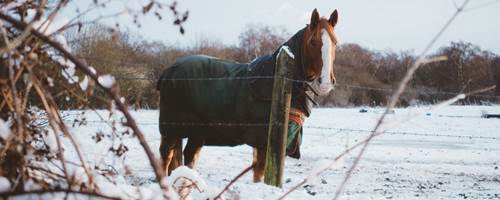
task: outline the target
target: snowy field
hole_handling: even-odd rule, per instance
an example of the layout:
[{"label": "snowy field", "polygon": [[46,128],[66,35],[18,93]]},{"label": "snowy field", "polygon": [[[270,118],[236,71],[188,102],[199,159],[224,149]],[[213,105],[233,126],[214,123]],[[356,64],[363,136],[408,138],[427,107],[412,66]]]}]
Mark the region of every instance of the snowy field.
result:
[{"label": "snowy field", "polygon": [[[493,119],[480,118],[483,113],[500,113],[500,106],[451,106],[435,111],[428,111],[429,107],[416,107],[404,109],[396,109],[388,118],[387,123],[392,124],[387,133],[376,138],[369,147],[367,152],[352,176],[341,199],[500,199],[500,119]],[[309,175],[323,160],[331,160],[347,148],[366,137],[383,111],[383,108],[366,108],[366,112],[360,112],[361,108],[314,109],[312,116],[306,120],[300,161],[290,158],[286,159],[285,180],[283,189],[276,188],[252,182],[252,172],[248,173],[230,189],[242,199],[274,199]],[[110,133],[110,123],[99,122],[102,118],[120,120],[119,116],[111,116],[105,111],[99,111],[100,117],[94,111],[87,111],[84,116],[89,121],[87,125],[71,127],[71,130],[78,139],[84,150],[86,158],[95,165],[106,166],[124,174],[124,163],[130,170],[130,174],[126,175],[122,182],[148,188],[154,184],[155,179],[144,152],[134,137],[125,136],[123,140],[129,151],[120,159],[112,157],[108,150],[112,144],[108,138],[96,144],[93,138],[98,132]],[[252,159],[252,149],[246,145],[236,147],[203,147],[197,170],[200,175],[213,190],[218,192],[234,177],[250,164]],[[309,182],[289,196],[289,199],[332,199],[348,167],[352,162],[356,151],[350,154],[332,169],[327,171],[316,179]],[[159,158],[158,151],[160,140],[157,122],[158,110],[140,110],[132,112],[151,147]],[[69,127],[73,118],[81,118],[76,111],[66,111]],[[65,152],[71,161],[78,162],[71,149]],[[404,119],[419,114],[410,121]],[[391,123],[402,119],[402,123]]]}]

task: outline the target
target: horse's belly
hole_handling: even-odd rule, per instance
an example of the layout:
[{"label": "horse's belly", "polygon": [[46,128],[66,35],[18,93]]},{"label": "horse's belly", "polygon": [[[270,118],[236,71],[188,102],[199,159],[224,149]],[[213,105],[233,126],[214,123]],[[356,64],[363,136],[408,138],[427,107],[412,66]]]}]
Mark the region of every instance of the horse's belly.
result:
[{"label": "horse's belly", "polygon": [[263,126],[257,127],[243,126],[237,127],[233,125],[235,124],[230,125],[226,124],[214,124],[210,125],[194,124],[188,124],[188,126],[180,126],[174,125],[163,127],[165,128],[163,133],[165,133],[167,137],[178,138],[196,138],[204,140],[204,145],[215,146],[234,146],[243,144],[247,144],[253,146],[264,146],[266,141],[267,130],[267,126]]}]

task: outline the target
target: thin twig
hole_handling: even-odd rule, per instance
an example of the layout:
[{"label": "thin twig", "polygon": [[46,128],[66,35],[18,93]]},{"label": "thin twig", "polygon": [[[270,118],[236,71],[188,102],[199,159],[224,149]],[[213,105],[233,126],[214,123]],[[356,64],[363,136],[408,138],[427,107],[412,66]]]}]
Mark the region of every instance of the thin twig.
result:
[{"label": "thin twig", "polygon": [[227,184],[223,190],[219,193],[212,199],[218,200],[216,199],[220,199],[221,195],[226,191],[228,190],[231,185],[232,185],[245,174],[249,172],[255,165],[256,164],[252,164],[241,172]]},{"label": "thin twig", "polygon": [[[83,22],[72,23],[75,21],[79,19],[97,8],[106,6],[106,5],[112,1],[113,0],[106,0],[108,1],[97,3],[90,3],[88,7],[82,12],[77,12],[77,15],[72,18],[64,25],[54,32],[53,34],[59,34],[71,27],[76,26],[80,24],[86,23],[88,22]],[[91,21],[88,21],[89,25],[91,23],[96,23],[95,19]],[[101,18],[96,18],[99,19]]]},{"label": "thin twig", "polygon": [[41,32],[46,32],[49,28],[53,22],[55,20],[53,20],[59,12],[59,10],[68,2],[64,0],[60,0],[55,9],[51,11],[51,12],[43,23],[41,23],[37,30]]},{"label": "thin twig", "polygon": [[[30,32],[33,28],[33,24],[39,20],[43,15],[44,8],[46,5],[47,1],[45,0],[41,0],[37,9],[34,17],[22,31],[22,32],[18,37],[14,38],[12,42],[9,42],[8,40],[5,41],[6,45],[6,47],[0,49],[0,55],[2,55],[17,47],[22,44],[23,41],[28,37]],[[1,31],[4,32],[3,34],[6,34],[6,31]],[[4,29],[3,25],[1,29]],[[7,39],[6,35],[5,35],[5,39]]]},{"label": "thin twig", "polygon": [[52,116],[55,114],[51,112],[51,109],[45,95],[45,90],[44,92],[40,86],[39,86],[37,81],[33,81],[33,85],[40,98],[44,107],[47,112],[49,123],[53,131],[54,136],[56,139],[58,151],[57,154],[62,164],[64,174],[66,178],[66,180],[69,186],[73,185],[72,184],[72,180],[68,173],[68,169],[65,163],[64,151],[63,151],[61,142],[58,134],[59,130],[58,124],[54,122],[55,116]]},{"label": "thin twig", "polygon": [[39,96],[41,101],[47,112],[49,123],[53,131],[54,137],[56,138],[57,146],[57,154],[62,164],[64,174],[68,183],[70,186],[72,182],[71,178],[68,173],[68,169],[66,166],[66,159],[64,159],[64,151],[63,151],[61,142],[58,134],[59,130],[57,123],[54,122],[54,117],[48,102],[45,96],[45,91],[43,91],[36,81],[33,85]]},{"label": "thin twig", "polygon": [[364,154],[368,145],[375,135],[379,133],[381,125],[384,123],[385,118],[392,110],[398,102],[399,98],[406,88],[407,85],[412,78],[416,70],[423,64],[430,61],[424,58],[427,53],[444,32],[451,24],[456,18],[463,10],[467,4],[468,4],[469,0],[465,0],[462,5],[458,8],[454,14],[446,23],[434,37],[431,41],[426,47],[414,63],[408,70],[405,76],[398,86],[398,88],[393,95],[384,113],[380,118],[377,123],[374,129],[374,132],[368,136],[366,141],[354,161],[352,165],[348,170],[345,177],[341,183],[335,194],[334,200],[338,199],[343,191],[345,187],[347,182],[352,175],[353,170],[356,168],[360,160]]},{"label": "thin twig", "polygon": [[[32,165],[28,165],[27,168],[31,168],[30,169],[35,171],[36,170],[41,171],[47,174],[47,176],[49,176],[55,179],[60,178],[58,179],[62,178],[66,178],[65,176],[51,170],[43,168],[43,167],[34,166]],[[55,177],[57,178],[54,178]]]},{"label": "thin twig", "polygon": [[[188,191],[186,194],[182,195],[180,199],[186,199],[186,198],[191,192],[191,188],[194,187],[198,190],[199,194],[203,192],[198,186],[196,182],[190,178],[185,176],[178,176],[172,183],[172,187],[181,195],[185,189],[188,189]],[[175,187],[175,184],[182,179],[189,181],[192,184],[184,184],[187,182],[180,183],[183,184],[179,188]]]}]

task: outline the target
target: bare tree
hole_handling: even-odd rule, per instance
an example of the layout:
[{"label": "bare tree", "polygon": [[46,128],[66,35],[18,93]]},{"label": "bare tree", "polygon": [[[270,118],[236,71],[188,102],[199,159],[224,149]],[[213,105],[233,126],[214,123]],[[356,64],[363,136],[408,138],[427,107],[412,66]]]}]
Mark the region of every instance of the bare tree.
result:
[{"label": "bare tree", "polygon": [[264,55],[271,54],[275,51],[278,46],[285,42],[290,34],[283,29],[272,28],[268,26],[256,25],[251,24],[251,25],[246,26],[245,30],[243,30],[239,37],[239,45],[244,51],[246,55],[246,59],[249,61]]}]

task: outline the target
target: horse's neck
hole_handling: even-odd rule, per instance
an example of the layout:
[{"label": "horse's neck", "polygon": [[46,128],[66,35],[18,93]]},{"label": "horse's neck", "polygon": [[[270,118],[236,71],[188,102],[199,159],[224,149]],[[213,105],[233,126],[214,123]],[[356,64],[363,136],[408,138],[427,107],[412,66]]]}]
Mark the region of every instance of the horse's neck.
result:
[{"label": "horse's neck", "polygon": [[250,64],[251,69],[259,71],[261,76],[273,76],[277,57],[280,51],[283,46],[287,46],[291,51],[294,55],[294,59],[295,63],[293,67],[295,71],[293,78],[297,80],[303,80],[305,76],[304,75],[303,69],[302,52],[301,47],[305,28],[298,32],[287,41],[283,44],[279,46],[278,50],[275,50],[273,54],[260,57],[253,60]]},{"label": "horse's neck", "polygon": [[292,108],[298,109],[302,112],[307,116],[309,116],[312,108],[312,103],[306,96],[306,90],[310,89],[305,87],[303,82],[300,81],[305,81],[305,73],[304,71],[306,63],[302,60],[303,56],[302,47],[303,39],[305,28],[296,33],[295,35],[282,45],[272,54],[275,61],[282,46],[288,46],[288,47],[294,55],[295,64],[293,67],[294,71],[294,75],[293,79],[299,80],[299,82],[294,82],[293,85],[292,100],[291,104]]},{"label": "horse's neck", "polygon": [[282,45],[273,53],[273,57],[276,59],[280,51],[283,46],[287,46],[291,51],[294,55],[294,57],[295,65],[292,67],[295,71],[294,75],[294,79],[303,80],[305,76],[304,75],[303,68],[304,70],[304,64],[302,59],[303,55],[302,49],[301,47],[302,45],[305,28],[299,31],[294,35],[287,41]]}]

